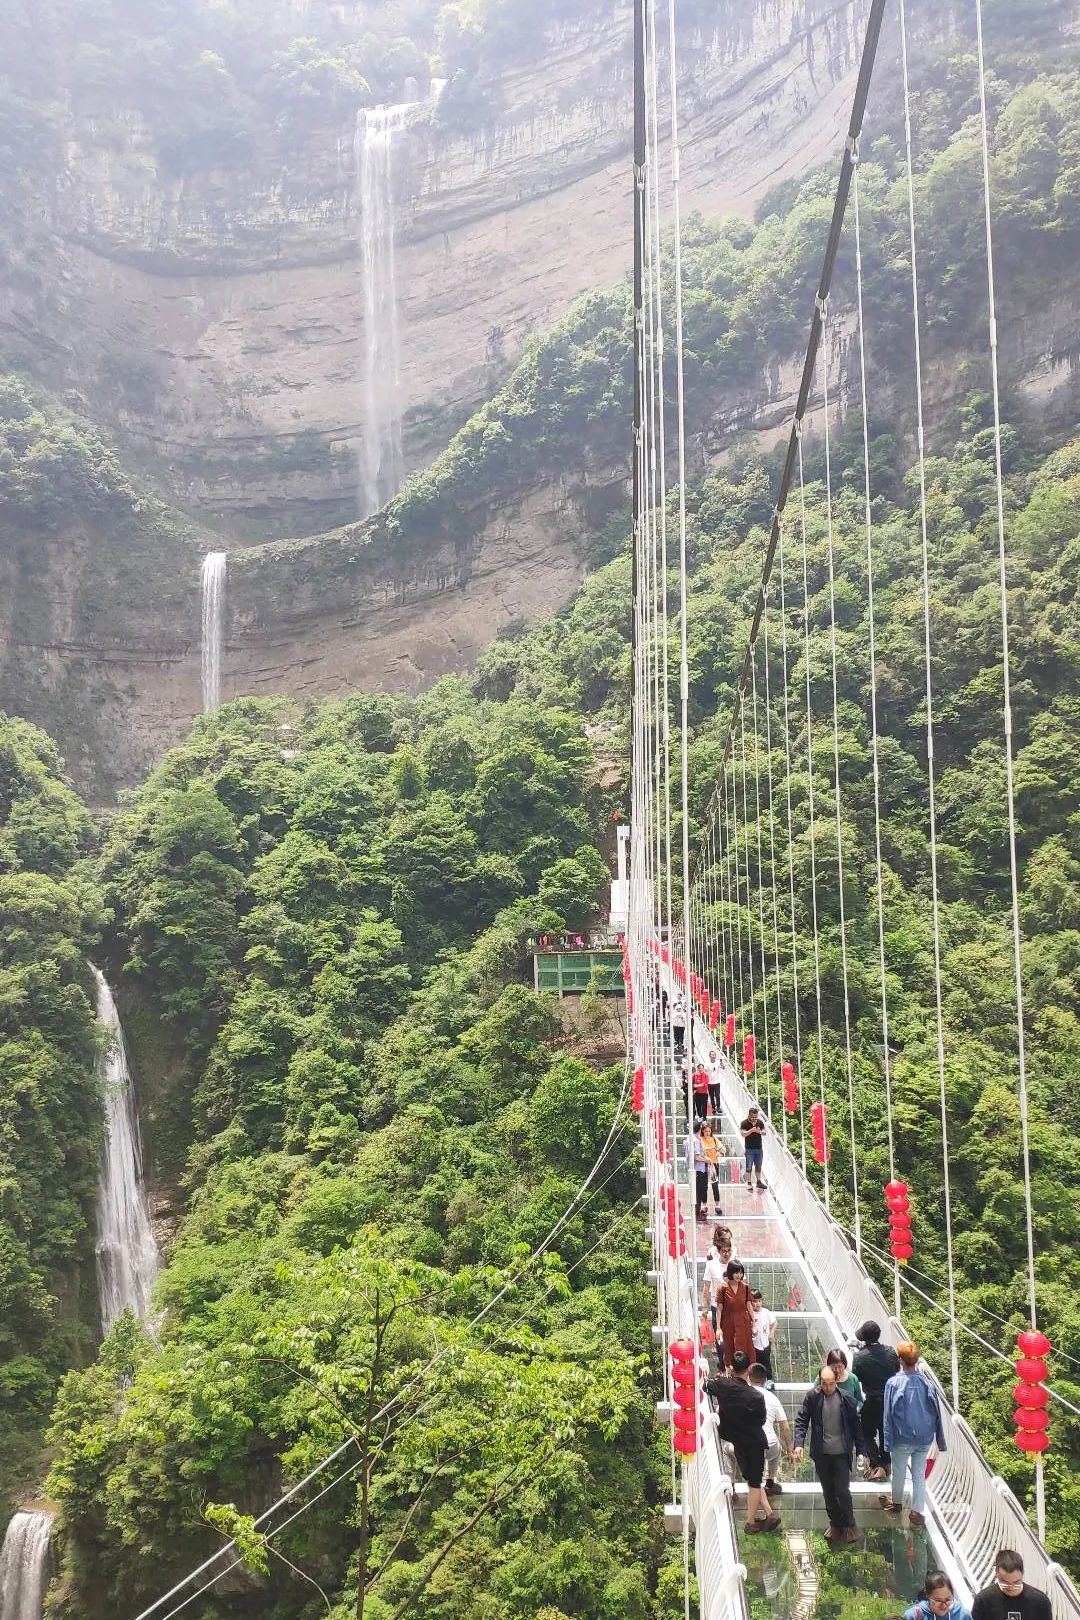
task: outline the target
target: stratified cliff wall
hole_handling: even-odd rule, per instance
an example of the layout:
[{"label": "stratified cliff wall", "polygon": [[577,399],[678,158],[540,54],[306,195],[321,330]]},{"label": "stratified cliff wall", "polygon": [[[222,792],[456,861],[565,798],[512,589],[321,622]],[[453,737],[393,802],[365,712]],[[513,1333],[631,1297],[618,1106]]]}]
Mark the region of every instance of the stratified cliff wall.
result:
[{"label": "stratified cliff wall", "polygon": [[[117,120],[85,99],[66,119],[62,157],[46,195],[37,197],[0,286],[0,351],[112,429],[160,495],[238,539],[317,532],[355,516],[358,449],[365,430],[362,372],[365,332],[358,236],[359,199],[351,122],[315,128],[290,143],[268,139],[249,165],[169,178],[134,113]],[[473,87],[476,127],[465,135],[424,115],[398,137],[395,149],[405,451],[409,469],[426,463],[512,366],[528,333],[551,324],[583,291],[613,282],[629,268],[631,0],[582,5],[583,21],[554,28],[542,55]],[[855,0],[718,0],[708,28],[683,42],[681,94],[684,197],[689,210],[750,212],[763,189],[839,151],[866,10]]]}]

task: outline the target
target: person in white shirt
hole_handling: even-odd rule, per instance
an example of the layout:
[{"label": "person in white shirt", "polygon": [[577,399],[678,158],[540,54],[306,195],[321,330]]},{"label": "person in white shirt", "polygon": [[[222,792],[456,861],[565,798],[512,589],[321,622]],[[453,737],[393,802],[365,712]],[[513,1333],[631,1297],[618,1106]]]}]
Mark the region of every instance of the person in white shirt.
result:
[{"label": "person in white shirt", "polygon": [[762,1393],[766,1407],[766,1419],[764,1427],[766,1442],[766,1470],[765,1491],[769,1496],[782,1493],[782,1487],[777,1477],[780,1470],[781,1454],[790,1460],[792,1449],[791,1431],[783,1404],[774,1392],[766,1388],[767,1376],[765,1367],[759,1361],[749,1369],[750,1383]]},{"label": "person in white shirt", "polygon": [[772,1362],[772,1346],[777,1330],[777,1317],[773,1312],[764,1306],[760,1290],[752,1290],[750,1300],[753,1317],[753,1343],[756,1361],[766,1369],[767,1378],[770,1383],[774,1382],[774,1372]]},{"label": "person in white shirt", "polygon": [[706,1253],[703,1281],[703,1308],[710,1311],[714,1334],[717,1330],[717,1310],[720,1289],[726,1277],[726,1268],[729,1261],[738,1258],[734,1255],[731,1230],[725,1225],[716,1225],[713,1230],[712,1242]]}]

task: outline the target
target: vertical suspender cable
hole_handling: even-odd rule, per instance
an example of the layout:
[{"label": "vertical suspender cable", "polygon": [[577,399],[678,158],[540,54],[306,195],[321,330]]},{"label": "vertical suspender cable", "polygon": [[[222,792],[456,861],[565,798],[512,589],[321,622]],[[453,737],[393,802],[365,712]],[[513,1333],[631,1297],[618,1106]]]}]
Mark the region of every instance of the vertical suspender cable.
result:
[{"label": "vertical suspender cable", "polygon": [[796,1060],[796,1071],[799,1081],[799,1112],[801,1163],[804,1176],[807,1170],[805,1119],[805,1101],[803,1089],[801,1015],[799,1000],[798,956],[794,868],[794,827],[791,782],[792,770],[785,553],[785,528],[780,525],[778,553],[779,561],[782,663],[783,667],[783,725],[785,760],[787,855],[790,906],[791,954]]},{"label": "vertical suspender cable", "polygon": [[[765,1111],[772,1124],[769,1031],[765,931],[762,838],[761,823],[760,754],[758,716],[758,699],[755,644],[751,664],[752,719],[754,748],[753,753],[755,785],[758,905],[764,1055],[764,1087]],[[759,1072],[755,1064],[755,1076]]]},{"label": "vertical suspender cable", "polygon": [[[801,427],[800,423],[798,454],[800,497],[800,520],[803,585],[803,636],[804,646],[809,840],[811,887],[811,909],[816,1015],[816,1037],[819,1087],[819,1099],[824,1109],[826,1103],[820,959],[820,946],[817,899],[817,876],[810,649],[810,612],[807,528],[806,519],[805,478]],[[826,1151],[823,1164],[825,1205],[827,1210],[831,1208],[829,1155]]]},{"label": "vertical suspender cable", "polygon": [[[763,639],[764,698],[766,731],[766,754],[769,820],[770,882],[777,1027],[778,1062],[782,1064],[784,1057],[784,1044],[782,978],[780,955],[776,862],[774,787],[772,757],[771,684],[768,611],[768,599],[767,595],[762,619]],[[788,1139],[788,1126],[787,1113],[783,1103],[783,1089],[781,1085],[781,1113],[785,1146]]]},{"label": "vertical suspender cable", "polygon": [[[676,425],[678,445],[678,497],[680,625],[680,789],[683,916],[688,919],[690,890],[689,789],[688,774],[689,710],[685,404],[680,165],[676,23],[676,0],[668,0],[669,93],[670,105],[672,214],[674,249],[674,286],[676,365]],[[694,1073],[693,1019],[688,1006],[686,1037],[689,1076]],[[697,1276],[696,1221],[690,1221],[690,1263],[693,1278]],[[689,944],[684,932],[684,966],[689,977]],[[689,1584],[684,1593],[686,1613],[689,1620]]]},{"label": "vertical suspender cable", "polygon": [[[754,967],[753,912],[750,874],[751,865],[750,836],[746,780],[747,772],[745,721],[745,704],[740,691],[739,714],[740,744],[741,788],[746,874],[746,894],[747,950],[749,993],[749,1017],[751,1032],[756,1042],[756,1021]],[[756,1063],[753,1073],[753,1089],[756,1100],[759,1096]]]},{"label": "vertical suspender cable", "polygon": [[827,519],[827,543],[831,668],[835,814],[845,1051],[853,1200],[853,1222],[856,1252],[861,1255],[862,1243],[854,1097],[847,934],[839,737],[834,519],[832,481],[828,338],[828,307],[826,299],[822,309],[822,363]]},{"label": "vertical suspender cable", "polygon": [[936,775],[932,683],[930,571],[926,484],[926,467],[920,301],[917,262],[909,64],[905,6],[905,0],[898,0],[899,8],[903,89],[916,386],[926,701],[926,720],[934,966],[935,1019],[943,1164],[943,1182],[948,1274],[952,1402],[959,1411],[959,1374],[952,1223],[951,1178],[949,1159],[941,969],[941,942],[936,815]]},{"label": "vertical suspender cable", "polygon": [[[975,0],[987,274],[988,312],[993,407],[999,577],[1003,660],[1003,711],[1011,891],[1011,915],[1017,1034],[1019,1095],[1025,1203],[1029,1321],[1033,1331],[1037,1328],[1037,1307],[1024,1011],[1014,773],[1014,739],[1012,718],[1007,563],[999,369],[997,311],[990,176],[990,160],[982,0]],[[1046,1526],[1045,1483],[1041,1456],[1036,1456],[1036,1511],[1039,1538],[1045,1540]]]},{"label": "vertical suspender cable", "polygon": [[[881,816],[880,760],[875,621],[873,523],[870,460],[869,418],[864,308],[864,285],[859,174],[859,147],[856,141],[852,153],[854,165],[853,189],[862,430],[864,465],[864,501],[866,544],[872,772],[874,815],[874,840],[881,1023],[889,1173],[889,1181],[896,1180],[895,1134],[892,1101],[892,1086],[886,967]],[[899,1263],[894,1259],[892,1264],[894,1313],[899,1318],[901,1307]]]}]

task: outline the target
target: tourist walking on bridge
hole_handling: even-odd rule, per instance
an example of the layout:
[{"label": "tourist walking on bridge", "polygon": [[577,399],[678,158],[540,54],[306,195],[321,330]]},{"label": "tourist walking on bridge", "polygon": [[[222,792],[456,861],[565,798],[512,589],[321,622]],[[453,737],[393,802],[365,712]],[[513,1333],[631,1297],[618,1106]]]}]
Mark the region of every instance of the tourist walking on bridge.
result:
[{"label": "tourist walking on bridge", "polygon": [[886,1385],[884,1405],[884,1425],[885,1447],[892,1455],[892,1495],[880,1498],[881,1505],[889,1512],[898,1514],[902,1511],[906,1472],[910,1466],[912,1480],[912,1504],[909,1517],[914,1526],[925,1524],[926,1466],[931,1446],[936,1442],[940,1452],[946,1449],[938,1392],[931,1378],[919,1365],[921,1357],[918,1345],[906,1340],[896,1347],[902,1369]]},{"label": "tourist walking on bridge", "polygon": [[753,1341],[753,1324],[749,1292],[742,1263],[732,1259],[725,1268],[725,1280],[719,1292],[719,1330],[723,1339],[724,1363],[729,1368],[733,1365],[735,1354],[745,1354],[747,1367],[755,1360]]},{"label": "tourist walking on bridge", "polygon": [[[734,1356],[729,1376],[710,1378],[706,1386],[707,1392],[716,1400],[722,1437],[730,1443],[747,1486],[747,1508],[746,1533],[753,1534],[778,1530],[781,1525],[780,1515],[773,1512],[763,1485],[768,1447],[766,1437],[767,1407],[763,1392],[752,1387],[749,1378],[750,1358],[741,1351]],[[765,1514],[763,1522],[756,1520],[759,1511]]]},{"label": "tourist walking on bridge", "polygon": [[857,1338],[863,1347],[856,1353],[853,1363],[853,1372],[862,1385],[864,1400],[861,1416],[864,1435],[867,1444],[870,1467],[869,1479],[883,1481],[889,1477],[891,1460],[884,1442],[883,1420],[885,1388],[889,1381],[900,1369],[900,1362],[895,1350],[889,1345],[881,1343],[881,1327],[876,1321],[868,1320],[858,1329]]},{"label": "tourist walking on bridge", "polygon": [[972,1620],[971,1614],[956,1596],[950,1578],[942,1570],[934,1570],[928,1573],[924,1584],[923,1597],[905,1611],[903,1620]]},{"label": "tourist walking on bridge", "polygon": [[765,1190],[766,1185],[762,1178],[763,1160],[763,1139],[766,1128],[766,1122],[757,1106],[751,1106],[747,1117],[740,1123],[740,1130],[744,1140],[745,1160],[745,1179],[748,1186],[752,1186],[756,1174],[757,1190]]},{"label": "tourist walking on bridge", "polygon": [[865,1451],[865,1445],[854,1400],[838,1389],[834,1370],[827,1366],[821,1369],[817,1385],[807,1393],[796,1419],[794,1461],[803,1460],[808,1434],[810,1453],[823,1493],[829,1524],[825,1532],[826,1539],[849,1543],[858,1540],[851,1494],[851,1479],[855,1453]]},{"label": "tourist walking on bridge", "polygon": [[1012,1549],[1002,1549],[995,1556],[995,1580],[976,1595],[972,1607],[973,1620],[1052,1620],[1052,1604],[1045,1593],[1025,1583],[1023,1558]]}]

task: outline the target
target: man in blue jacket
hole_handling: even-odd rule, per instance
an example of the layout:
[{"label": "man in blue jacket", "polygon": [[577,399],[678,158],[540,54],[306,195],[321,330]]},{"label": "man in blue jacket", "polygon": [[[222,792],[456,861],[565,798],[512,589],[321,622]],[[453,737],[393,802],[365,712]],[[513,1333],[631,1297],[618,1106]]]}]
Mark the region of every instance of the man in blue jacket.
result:
[{"label": "man in blue jacket", "polygon": [[866,1447],[855,1402],[850,1395],[838,1389],[834,1369],[827,1366],[821,1369],[817,1385],[806,1394],[795,1424],[794,1461],[802,1461],[808,1432],[810,1437],[809,1449],[822,1490],[829,1522],[826,1539],[849,1543],[858,1540],[850,1487],[855,1452],[865,1453]]},{"label": "man in blue jacket", "polygon": [[936,1441],[939,1451],[947,1449],[937,1389],[929,1375],[921,1369],[919,1347],[914,1342],[903,1342],[896,1347],[901,1370],[888,1381],[885,1390],[883,1424],[885,1448],[892,1456],[892,1497],[882,1496],[879,1503],[890,1513],[902,1513],[905,1479],[909,1466],[912,1478],[912,1504],[909,1516],[912,1526],[925,1525],[926,1466],[930,1448]]}]

